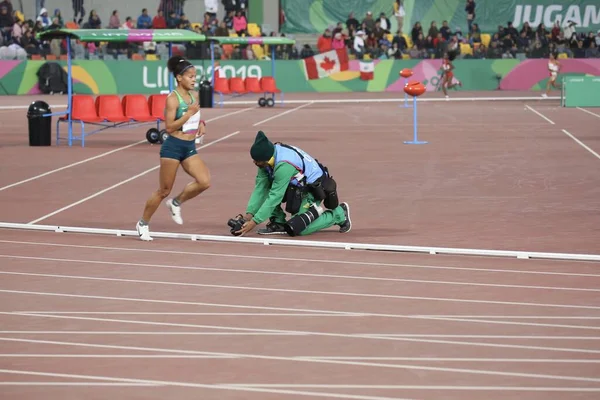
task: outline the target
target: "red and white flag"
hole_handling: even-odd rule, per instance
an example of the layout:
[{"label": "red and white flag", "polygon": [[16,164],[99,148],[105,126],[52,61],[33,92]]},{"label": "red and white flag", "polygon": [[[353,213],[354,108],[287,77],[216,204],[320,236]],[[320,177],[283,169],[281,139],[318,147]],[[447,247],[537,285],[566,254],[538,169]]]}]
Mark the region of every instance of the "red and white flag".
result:
[{"label": "red and white flag", "polygon": [[308,80],[323,78],[335,73],[348,70],[349,66],[348,56],[346,49],[339,49],[337,50],[333,50],[310,57],[304,59],[305,73]]},{"label": "red and white flag", "polygon": [[360,78],[362,80],[372,80],[374,79],[374,75],[375,65],[373,61],[363,61],[361,60],[359,64]]}]

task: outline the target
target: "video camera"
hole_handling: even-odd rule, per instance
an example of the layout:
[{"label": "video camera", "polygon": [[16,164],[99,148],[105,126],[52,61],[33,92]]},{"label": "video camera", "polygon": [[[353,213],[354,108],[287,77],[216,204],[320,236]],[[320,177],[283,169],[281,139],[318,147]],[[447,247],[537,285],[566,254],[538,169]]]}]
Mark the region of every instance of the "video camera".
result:
[{"label": "video camera", "polygon": [[247,222],[242,214],[239,214],[235,217],[230,219],[227,223],[227,225],[231,228],[230,233],[235,236],[239,236],[240,234],[236,232],[242,229],[243,225]]}]

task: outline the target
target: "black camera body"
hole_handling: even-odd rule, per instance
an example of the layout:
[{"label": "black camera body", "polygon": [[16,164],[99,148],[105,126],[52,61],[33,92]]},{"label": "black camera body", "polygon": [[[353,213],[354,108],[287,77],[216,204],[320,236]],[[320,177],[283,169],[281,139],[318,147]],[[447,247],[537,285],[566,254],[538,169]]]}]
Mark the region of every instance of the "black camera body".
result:
[{"label": "black camera body", "polygon": [[234,218],[228,219],[230,220],[226,224],[231,228],[230,233],[235,236],[239,236],[240,234],[236,232],[242,229],[243,225],[247,222],[246,221],[243,215],[239,214]]}]

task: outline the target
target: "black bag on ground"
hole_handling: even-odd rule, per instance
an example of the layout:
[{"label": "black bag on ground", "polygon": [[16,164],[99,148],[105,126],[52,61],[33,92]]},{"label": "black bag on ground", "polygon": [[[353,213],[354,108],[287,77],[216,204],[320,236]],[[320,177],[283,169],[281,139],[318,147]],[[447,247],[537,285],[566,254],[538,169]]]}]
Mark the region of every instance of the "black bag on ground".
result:
[{"label": "black bag on ground", "polygon": [[45,94],[51,94],[58,93],[63,94],[68,92],[68,76],[66,72],[57,62],[45,62],[37,72],[38,82],[40,91]]}]

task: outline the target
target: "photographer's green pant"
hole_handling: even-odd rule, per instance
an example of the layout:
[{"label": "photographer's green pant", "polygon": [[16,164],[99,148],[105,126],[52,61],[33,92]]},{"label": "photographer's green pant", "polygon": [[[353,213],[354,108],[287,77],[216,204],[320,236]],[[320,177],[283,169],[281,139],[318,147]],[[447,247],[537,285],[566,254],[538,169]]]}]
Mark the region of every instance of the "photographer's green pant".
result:
[{"label": "photographer's green pant", "polygon": [[[268,172],[263,168],[258,168],[257,174],[255,180],[255,186],[247,205],[246,213],[253,215],[254,222],[260,224],[268,219],[282,224],[286,222],[286,214],[281,207],[281,203],[291,180],[298,172],[292,165],[283,162],[274,166],[273,178],[270,177]],[[301,237],[330,227],[334,225],[339,225],[344,223],[346,219],[344,209],[339,206],[332,210],[327,210],[322,214],[301,233]],[[313,195],[309,193],[304,195],[299,213],[303,213],[315,202]]]},{"label": "photographer's green pant", "polygon": [[[326,210],[305,229],[300,235],[303,236],[308,235],[321,230],[326,229],[334,225],[338,225],[344,223],[346,219],[345,211],[338,205],[334,210]],[[314,198],[312,194],[306,194],[303,198],[299,212],[289,217],[306,212],[311,205],[316,204],[322,204],[322,202],[315,202]],[[286,214],[281,207],[275,207],[270,218],[271,221],[282,224],[286,224]]]}]

